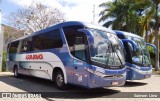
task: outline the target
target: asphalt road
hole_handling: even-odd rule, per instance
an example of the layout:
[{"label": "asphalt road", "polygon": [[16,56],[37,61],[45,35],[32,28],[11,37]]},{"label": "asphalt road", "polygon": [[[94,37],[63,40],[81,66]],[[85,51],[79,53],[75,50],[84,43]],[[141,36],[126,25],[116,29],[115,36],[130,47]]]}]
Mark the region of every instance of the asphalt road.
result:
[{"label": "asphalt road", "polygon": [[[53,101],[57,100],[64,101],[68,100],[68,101],[72,100],[76,100],[97,101],[105,100],[110,101],[129,101],[127,100],[134,101],[139,101],[137,100],[146,101],[160,101],[160,93],[156,93],[159,92],[160,92],[160,75],[152,75],[152,77],[144,80],[136,81],[127,81],[125,85],[120,87],[109,87],[93,89],[88,89],[80,87],[69,85],[66,90],[59,90],[55,87],[53,82],[46,80],[32,77],[28,77],[24,76],[21,78],[15,78],[13,77],[13,73],[7,72],[1,72],[0,75],[0,92],[7,93],[7,92],[19,94],[19,92],[29,92],[29,94],[41,94],[41,98],[33,98],[33,96],[30,97],[32,98],[23,98],[23,101]],[[18,101],[16,100],[22,101],[22,99],[18,98],[0,98],[0,101]],[[142,95],[140,94],[146,95],[151,94],[152,96],[143,98],[143,96],[139,98],[136,98],[136,95]],[[133,92],[135,93],[130,93]],[[156,96],[157,94],[157,98]]]}]

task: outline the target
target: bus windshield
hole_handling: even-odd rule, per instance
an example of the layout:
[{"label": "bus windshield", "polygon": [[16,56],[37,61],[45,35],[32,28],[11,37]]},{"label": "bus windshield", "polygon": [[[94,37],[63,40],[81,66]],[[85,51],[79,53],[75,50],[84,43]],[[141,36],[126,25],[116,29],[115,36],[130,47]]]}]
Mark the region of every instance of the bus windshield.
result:
[{"label": "bus windshield", "polygon": [[135,64],[143,66],[150,66],[151,65],[149,53],[146,47],[144,40],[140,38],[134,37],[129,37],[129,39],[134,40],[132,41],[136,42],[137,46],[137,51],[136,52],[132,52],[132,60]]},{"label": "bus windshield", "polygon": [[94,38],[94,44],[90,47],[91,55],[91,61],[98,63],[103,64],[108,67],[112,68],[116,68],[115,69],[120,67],[125,64],[124,56],[123,51],[121,47],[121,45],[122,45],[120,41],[117,37],[116,35],[103,31],[98,30],[94,29],[90,29],[93,34]]}]

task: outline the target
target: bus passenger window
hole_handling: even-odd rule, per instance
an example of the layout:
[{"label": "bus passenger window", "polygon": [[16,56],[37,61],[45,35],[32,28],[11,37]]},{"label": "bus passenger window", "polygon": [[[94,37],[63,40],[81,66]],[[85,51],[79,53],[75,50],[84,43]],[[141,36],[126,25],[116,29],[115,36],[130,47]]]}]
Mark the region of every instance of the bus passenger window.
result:
[{"label": "bus passenger window", "polygon": [[34,42],[34,46],[33,50],[42,50],[43,49],[42,45],[43,47],[42,43],[41,39],[40,41],[39,38],[35,38]]},{"label": "bus passenger window", "polygon": [[85,40],[83,39],[86,39],[82,36],[77,36],[75,37],[74,50],[74,56],[81,60],[86,61],[86,49]]},{"label": "bus passenger window", "polygon": [[17,42],[13,42],[10,44],[9,53],[17,53],[18,45],[19,45],[19,41],[15,41]]},{"label": "bus passenger window", "polygon": [[63,44],[60,34],[60,32],[57,28],[56,30],[51,31],[37,35],[33,37],[34,43],[33,51],[34,50],[42,50],[47,49],[60,48],[64,45]]},{"label": "bus passenger window", "polygon": [[63,30],[68,44],[70,52],[73,56],[81,60],[86,61],[86,53],[85,42],[84,38],[85,40],[85,34],[78,31],[79,29],[83,29],[83,26],[66,26],[68,27],[64,27]]},{"label": "bus passenger window", "polygon": [[31,42],[32,44],[32,38],[26,38],[28,39],[24,39],[22,43],[21,52],[24,52],[31,51],[32,46]]}]

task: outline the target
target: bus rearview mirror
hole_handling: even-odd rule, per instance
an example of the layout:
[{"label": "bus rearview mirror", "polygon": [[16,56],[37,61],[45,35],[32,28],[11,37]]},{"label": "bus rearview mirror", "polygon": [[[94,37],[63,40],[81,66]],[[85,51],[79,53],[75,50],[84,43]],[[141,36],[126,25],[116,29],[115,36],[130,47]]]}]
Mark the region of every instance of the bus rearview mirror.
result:
[{"label": "bus rearview mirror", "polygon": [[121,47],[125,48],[124,47],[124,45],[122,41],[122,40],[119,39]]},{"label": "bus rearview mirror", "polygon": [[122,39],[122,42],[126,42],[131,44],[134,52],[135,51],[137,50],[137,45],[134,41],[127,39]]},{"label": "bus rearview mirror", "polygon": [[86,29],[79,29],[78,31],[85,33],[87,35],[88,41],[90,45],[94,45],[94,38],[92,32]]}]

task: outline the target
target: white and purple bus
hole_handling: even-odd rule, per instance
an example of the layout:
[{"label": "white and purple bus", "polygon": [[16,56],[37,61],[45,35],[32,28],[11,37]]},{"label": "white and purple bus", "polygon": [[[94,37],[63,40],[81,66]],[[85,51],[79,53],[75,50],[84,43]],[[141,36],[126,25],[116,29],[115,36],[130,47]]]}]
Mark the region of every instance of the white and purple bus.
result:
[{"label": "white and purple bus", "polygon": [[[127,68],[127,74],[126,79],[129,80],[140,80],[151,77],[152,73],[152,66],[149,53],[147,49],[147,45],[148,46],[154,47],[153,48],[156,54],[156,48],[153,44],[145,43],[144,39],[143,38],[139,36],[128,32],[120,31],[115,30],[116,34],[117,34],[118,38],[122,40],[124,45],[125,57],[126,64]],[[131,45],[125,41],[123,41],[124,40],[130,40],[136,44],[136,48],[137,49],[133,50]]]},{"label": "white and purple bus", "polygon": [[95,88],[109,86],[119,86],[124,85],[126,79],[126,75],[125,60],[122,48],[122,42],[119,40],[114,31],[108,29],[103,27],[85,23],[74,21],[69,21],[71,22],[66,22],[55,25],[40,31],[34,33],[19,39],[13,41],[8,44],[8,51],[7,60],[8,70],[14,72],[14,77],[19,77],[20,74],[38,77],[55,81],[56,88],[62,89],[68,84],[79,85],[88,88]]}]

